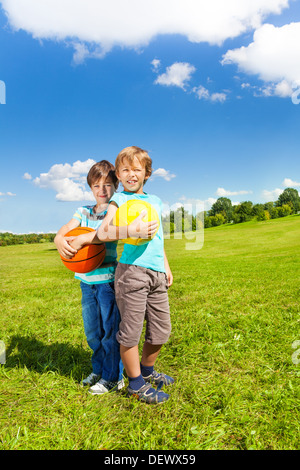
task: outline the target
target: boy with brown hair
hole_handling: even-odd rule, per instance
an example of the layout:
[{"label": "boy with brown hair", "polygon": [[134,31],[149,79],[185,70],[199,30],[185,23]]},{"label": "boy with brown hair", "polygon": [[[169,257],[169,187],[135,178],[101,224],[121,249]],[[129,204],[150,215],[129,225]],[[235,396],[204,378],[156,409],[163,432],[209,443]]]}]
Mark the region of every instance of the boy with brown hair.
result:
[{"label": "boy with brown hair", "polygon": [[[160,390],[162,385],[170,385],[174,383],[174,379],[162,373],[158,373],[154,369],[155,361],[163,344],[167,343],[171,330],[171,325],[167,290],[174,280],[164,250],[163,232],[161,223],[162,203],[158,197],[144,192],[144,185],[152,173],[152,161],[147,152],[141,148],[133,146],[123,149],[117,157],[115,164],[116,175],[124,188],[123,192],[114,194],[111,199],[105,219],[97,231],[98,239],[104,241],[111,241],[131,237],[150,238],[154,236],[147,244],[135,245],[125,243],[123,252],[117,267],[115,275],[115,294],[121,317],[117,339],[120,344],[121,357],[129,380],[128,394],[142,401],[149,403],[162,403],[168,399],[169,395]],[[112,222],[118,207],[132,199],[147,202],[153,205],[159,215],[160,221],[159,228],[157,222],[143,222],[144,212],[131,224],[125,227],[115,227]],[[139,359],[138,345],[142,331],[144,319],[146,319],[146,332],[141,361]],[[151,384],[158,385],[157,389],[153,388]]]},{"label": "boy with brown hair", "polygon": [[[123,374],[123,366],[120,356],[119,344],[116,340],[116,335],[120,319],[119,312],[115,299],[114,286],[114,279],[117,262],[117,242],[107,242],[106,247],[106,254],[103,264],[98,268],[88,273],[75,273],[75,278],[81,280],[80,285],[82,293],[82,314],[85,334],[89,345],[93,352],[92,357],[92,373],[82,381],[83,385],[92,385],[90,392],[94,394],[102,394],[114,389],[119,390],[124,387]],[[59,252],[64,258],[72,258],[77,251],[83,244],[94,243],[99,243],[96,233],[106,214],[109,201],[118,186],[118,180],[115,175],[114,166],[105,159],[92,166],[87,176],[87,180],[96,201],[95,205],[79,207],[70,221],[59,229],[54,241]],[[76,237],[65,237],[66,233],[79,226],[90,227],[96,231]]]}]

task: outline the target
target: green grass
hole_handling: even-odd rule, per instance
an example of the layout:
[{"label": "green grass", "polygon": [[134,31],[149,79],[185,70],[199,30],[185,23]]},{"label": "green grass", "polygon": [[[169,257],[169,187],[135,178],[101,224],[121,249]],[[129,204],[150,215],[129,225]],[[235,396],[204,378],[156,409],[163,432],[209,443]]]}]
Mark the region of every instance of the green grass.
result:
[{"label": "green grass", "polygon": [[299,388],[300,366],[292,361],[293,343],[300,339],[299,316],[299,258],[300,216],[291,216],[282,219],[206,229],[204,247],[198,251],[185,251],[185,240],[166,240],[166,250],[174,277],[174,284],[169,291],[173,330],[171,337],[158,359],[157,367],[177,379],[168,402],[160,406],[149,406],[127,398],[125,391],[111,393],[101,397],[92,396],[78,382],[90,372],[90,351],[86,343],[82,325],[79,284],[61,262],[53,244],[10,246],[0,248],[1,302],[0,339],[5,342],[7,350],[7,364],[0,366],[0,449],[128,449],[132,450],[189,449],[299,449]]}]

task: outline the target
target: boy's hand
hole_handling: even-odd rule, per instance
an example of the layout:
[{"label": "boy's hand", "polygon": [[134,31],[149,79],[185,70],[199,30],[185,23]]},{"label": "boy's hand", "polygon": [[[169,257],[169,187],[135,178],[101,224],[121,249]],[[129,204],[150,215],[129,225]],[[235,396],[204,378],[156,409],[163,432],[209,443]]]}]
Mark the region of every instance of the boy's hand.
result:
[{"label": "boy's hand", "polygon": [[168,283],[168,287],[170,287],[173,283],[173,277],[168,261],[165,251],[164,249],[164,263],[166,271],[166,275]]},{"label": "boy's hand", "polygon": [[71,237],[72,239],[70,242],[70,247],[75,250],[76,254],[86,243],[86,239],[85,241],[86,236],[84,233],[83,235],[79,235],[75,237]]},{"label": "boy's hand", "polygon": [[168,281],[168,287],[170,287],[173,283],[173,277],[172,273],[170,269],[167,269],[166,272],[167,277]]},{"label": "boy's hand", "polygon": [[152,237],[158,227],[158,222],[156,221],[145,222],[141,219],[147,214],[147,210],[143,210],[139,216],[129,225],[128,226],[128,235],[129,237],[138,238],[148,239]]},{"label": "boy's hand", "polygon": [[71,237],[57,236],[55,239],[55,243],[58,251],[61,256],[67,259],[71,258],[77,253],[77,249],[71,246],[70,243],[77,237]]}]

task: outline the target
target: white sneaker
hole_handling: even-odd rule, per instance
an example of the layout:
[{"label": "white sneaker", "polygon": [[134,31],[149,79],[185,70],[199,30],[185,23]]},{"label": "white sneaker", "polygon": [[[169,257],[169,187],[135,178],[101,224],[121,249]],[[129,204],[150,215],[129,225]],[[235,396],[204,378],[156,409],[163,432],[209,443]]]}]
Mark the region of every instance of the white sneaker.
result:
[{"label": "white sneaker", "polygon": [[82,380],[82,385],[85,386],[89,385],[90,386],[94,385],[99,379],[100,377],[100,375],[95,374],[92,372],[89,376]]},{"label": "white sneaker", "polygon": [[122,378],[120,381],[116,382],[110,382],[105,380],[101,378],[96,384],[90,387],[89,392],[94,395],[98,395],[106,393],[112,390],[118,391],[122,389],[125,385],[124,381]]}]

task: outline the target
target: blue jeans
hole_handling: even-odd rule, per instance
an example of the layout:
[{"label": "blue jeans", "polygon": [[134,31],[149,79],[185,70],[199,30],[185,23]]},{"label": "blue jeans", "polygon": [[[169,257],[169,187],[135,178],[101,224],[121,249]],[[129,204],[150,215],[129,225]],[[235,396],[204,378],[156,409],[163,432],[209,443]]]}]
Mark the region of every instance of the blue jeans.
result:
[{"label": "blue jeans", "polygon": [[92,364],[93,372],[108,381],[118,381],[122,379],[123,367],[120,356],[120,348],[116,338],[116,334],[119,328],[120,316],[118,308],[115,300],[114,283],[112,282],[91,285],[81,282],[80,285],[82,293],[82,312],[85,335],[88,343],[93,352],[92,357]]}]

